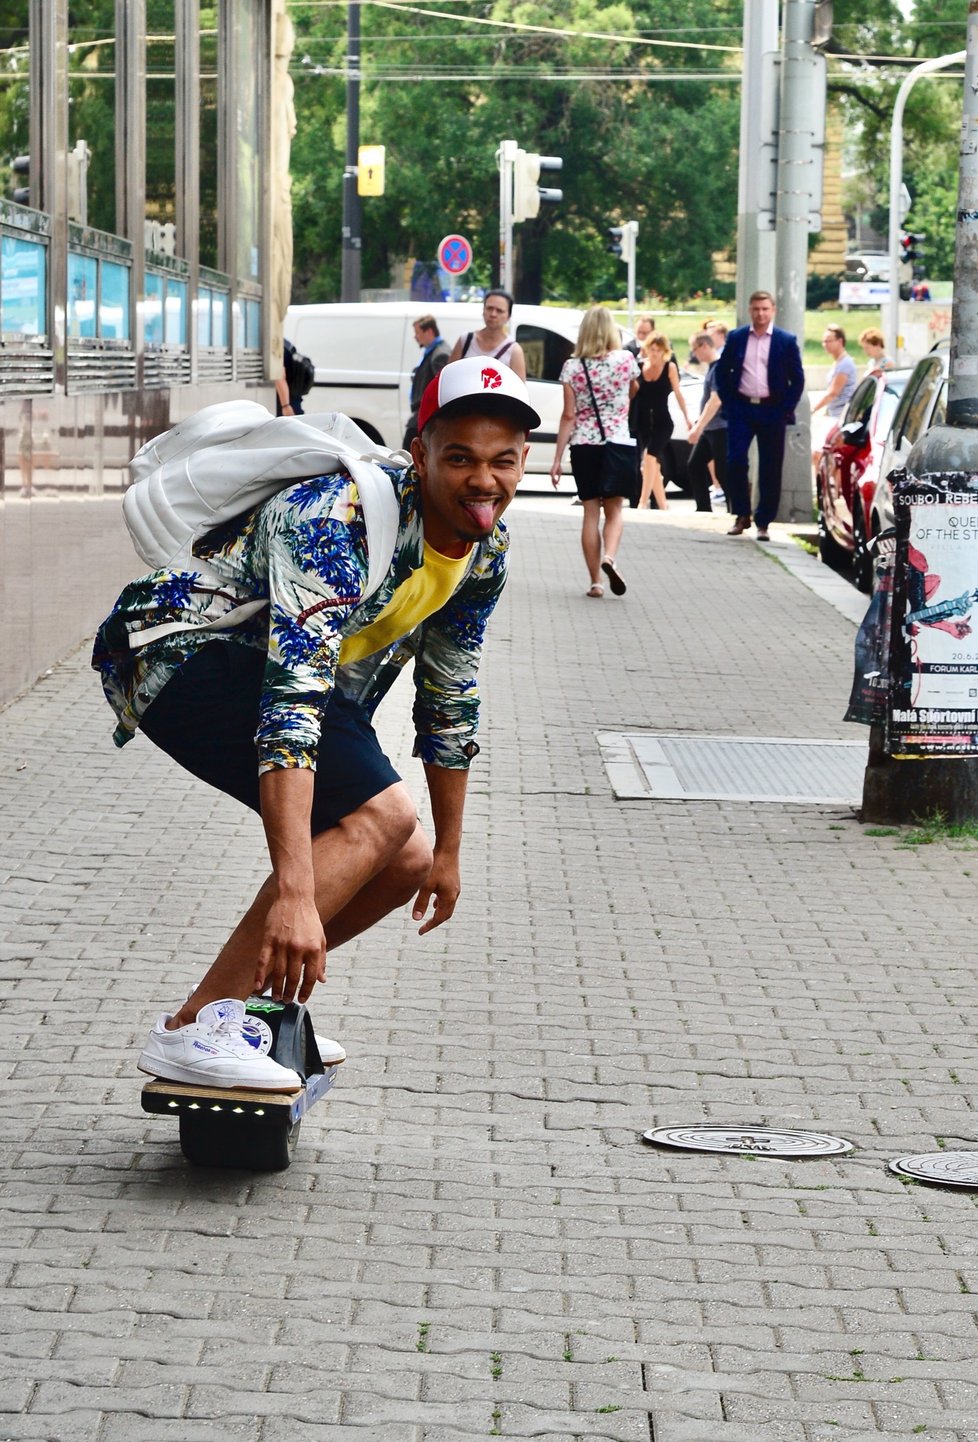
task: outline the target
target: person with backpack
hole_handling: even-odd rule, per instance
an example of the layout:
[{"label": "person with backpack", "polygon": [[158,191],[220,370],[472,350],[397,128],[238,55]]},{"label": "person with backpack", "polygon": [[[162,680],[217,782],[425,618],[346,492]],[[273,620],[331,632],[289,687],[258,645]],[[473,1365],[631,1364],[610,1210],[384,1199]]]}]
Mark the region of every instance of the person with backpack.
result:
[{"label": "person with backpack", "polygon": [[298,351],[292,342],[286,338],[283,343],[283,374],[275,381],[276,397],[276,416],[304,414],[302,401],[312,388],[315,378],[315,368],[312,361]]},{"label": "person with backpack", "polygon": [[[191,997],[157,1019],[138,1063],[143,1072],[172,1081],[291,1092],[300,1078],[254,1046],[247,1033],[244,1000],[270,986],[272,999],[305,1002],[326,974],[327,953],[414,897],[412,914],[423,936],[452,917],[460,890],[459,856],[468,768],[478,752],[479,695],[477,677],[486,626],[505,583],[509,540],[502,518],[526,466],[528,432],[541,422],[518,375],[479,358],[448,365],[430,382],[422,401],[410,467],[391,465],[371,472],[394,496],[392,533],[382,541],[365,503],[378,504],[359,459],[328,475],[309,473],[311,422],[267,419],[249,454],[239,434],[216,448],[214,470],[198,472],[193,490],[199,502],[202,478],[245,463],[266,475],[271,445],[280,442],[280,475],[289,469],[285,445],[293,438],[299,476],[261,504],[199,536],[186,563],[163,566],[127,585],[97,635],[92,661],[117,720],[114,742],[124,746],[139,730],[186,769],[257,812],[263,821],[272,872]],[[416,751],[424,766],[435,832],[429,843],[408,792],[381,748],[371,723],[373,711],[408,660],[414,659]],[[190,479],[192,462],[177,428],[150,449]],[[161,528],[172,522],[177,492],[166,495],[164,463],[142,500],[158,507]],[[203,837],[200,854],[225,858],[219,836],[210,852]]]}]

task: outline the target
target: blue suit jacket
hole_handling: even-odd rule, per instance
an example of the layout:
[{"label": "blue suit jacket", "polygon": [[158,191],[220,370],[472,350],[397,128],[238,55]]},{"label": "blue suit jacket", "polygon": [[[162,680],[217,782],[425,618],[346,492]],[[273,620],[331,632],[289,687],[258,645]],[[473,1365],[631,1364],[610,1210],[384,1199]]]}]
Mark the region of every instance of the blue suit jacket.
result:
[{"label": "blue suit jacket", "polygon": [[[768,363],[768,385],[774,407],[783,412],[786,423],[794,423],[794,411],[804,391],[805,379],[798,343],[794,334],[774,326],[772,332]],[[715,381],[717,391],[726,407],[738,401],[740,381],[751,327],[746,325],[737,328],[730,333],[716,366]]]}]

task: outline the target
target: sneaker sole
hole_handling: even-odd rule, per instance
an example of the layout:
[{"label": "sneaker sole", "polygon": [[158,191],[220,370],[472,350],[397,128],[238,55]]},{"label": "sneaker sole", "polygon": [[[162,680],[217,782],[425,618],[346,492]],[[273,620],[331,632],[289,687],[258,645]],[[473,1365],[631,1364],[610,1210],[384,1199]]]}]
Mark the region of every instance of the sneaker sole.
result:
[{"label": "sneaker sole", "polygon": [[168,1070],[162,1070],[160,1064],[155,1062],[146,1065],[141,1057],[136,1067],[143,1073],[162,1081],[171,1081],[191,1086],[222,1091],[232,1091],[236,1090],[268,1092],[274,1094],[292,1094],[302,1090],[304,1084],[298,1077],[295,1083],[285,1083],[275,1086],[267,1086],[255,1081],[227,1083],[216,1077],[203,1075],[191,1068],[184,1068],[174,1063]]}]

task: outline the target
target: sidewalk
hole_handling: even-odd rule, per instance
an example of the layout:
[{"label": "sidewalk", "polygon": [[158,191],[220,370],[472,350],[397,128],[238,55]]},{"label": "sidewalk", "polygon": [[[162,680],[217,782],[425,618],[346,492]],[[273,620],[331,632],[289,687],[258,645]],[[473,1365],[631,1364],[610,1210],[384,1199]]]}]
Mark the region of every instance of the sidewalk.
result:
[{"label": "sidewalk", "polygon": [[[595,735],[639,730],[853,740],[864,733],[843,725],[855,626],[756,542],[723,536],[724,518],[629,515],[621,558],[628,596],[586,600],[577,511],[565,500],[528,499],[513,507],[514,567],[484,665],[485,747],[472,773],[462,903],[453,923],[422,940],[400,915],[336,955],[314,1018],[350,1052],[333,1093],[306,1119],[292,1168],[274,1175],[190,1171],[179,1154],[175,1125],[140,1112],[136,1050],[157,1009],[181,996],[214,954],[264,870],[259,824],[177,771],[140,738],[120,754],[85,654],[71,658],[1,715],[0,734],[0,928],[4,1015],[1,1439],[116,1442],[470,1442],[492,1436],[559,1442],[807,1442],[874,1438],[969,1442],[978,1434],[976,1196],[901,1183],[884,1168],[898,1154],[975,1145],[977,854],[962,842],[908,848],[900,835],[871,835],[847,807],[614,799]],[[838,1160],[784,1161],[660,1151],[641,1142],[646,1128],[702,1121],[809,1128],[849,1138],[858,1150]],[[411,685],[402,680],[378,714],[380,733],[420,797],[420,766],[409,758]]]}]

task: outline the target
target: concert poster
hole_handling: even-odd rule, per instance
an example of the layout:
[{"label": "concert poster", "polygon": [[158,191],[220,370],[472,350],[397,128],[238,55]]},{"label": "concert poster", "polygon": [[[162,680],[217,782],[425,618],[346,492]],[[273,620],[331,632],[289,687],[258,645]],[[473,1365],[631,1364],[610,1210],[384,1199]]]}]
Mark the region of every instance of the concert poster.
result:
[{"label": "concert poster", "polygon": [[978,756],[978,476],[925,474],[894,479],[894,506],[899,540],[894,581],[891,641],[891,680],[886,749],[890,755],[902,759]]}]

